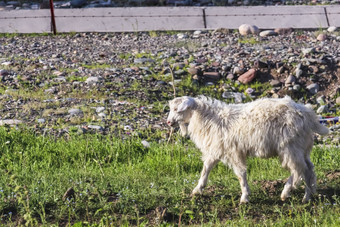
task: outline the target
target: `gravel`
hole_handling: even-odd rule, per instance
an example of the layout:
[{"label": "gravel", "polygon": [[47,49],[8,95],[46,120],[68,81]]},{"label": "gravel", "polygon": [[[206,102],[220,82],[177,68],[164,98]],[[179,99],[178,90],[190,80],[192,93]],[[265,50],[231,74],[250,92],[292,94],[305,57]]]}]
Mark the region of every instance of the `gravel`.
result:
[{"label": "gravel", "polygon": [[[78,132],[117,133],[122,130],[128,135],[137,135],[139,130],[162,130],[168,133],[168,128],[165,122],[167,101],[173,97],[172,72],[174,76],[175,86],[183,86],[182,95],[198,95],[192,90],[184,88],[191,86],[201,88],[208,86],[221,100],[241,102],[246,100],[245,91],[252,87],[251,97],[281,97],[288,95],[301,102],[312,104],[314,109],[322,113],[339,114],[340,72],[340,33],[333,29],[327,33],[327,39],[322,41],[317,40],[320,31],[294,31],[290,29],[280,35],[262,37],[257,35],[242,36],[237,32],[224,29],[214,31],[172,32],[144,33],[86,33],[32,36],[0,36],[0,77],[1,81],[0,100],[0,124],[17,125],[21,123],[38,131],[53,133],[59,135],[61,131],[68,132],[72,127],[81,128]],[[237,80],[242,73],[256,71],[255,77],[247,78],[247,85]],[[254,84],[272,84],[268,89],[256,88]],[[315,99],[324,95],[324,103],[319,105]],[[188,84],[188,78],[192,78],[192,85]],[[244,90],[238,90],[242,84]]]}]

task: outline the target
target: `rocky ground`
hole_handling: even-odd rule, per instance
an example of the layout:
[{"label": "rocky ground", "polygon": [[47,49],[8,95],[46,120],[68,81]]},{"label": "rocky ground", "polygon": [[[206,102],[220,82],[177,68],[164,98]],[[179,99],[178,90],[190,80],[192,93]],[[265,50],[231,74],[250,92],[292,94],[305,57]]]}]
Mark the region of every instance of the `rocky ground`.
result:
[{"label": "rocky ground", "polygon": [[[311,105],[321,116],[340,116],[340,33],[336,31],[279,31],[280,35],[254,35],[242,36],[236,31],[219,29],[215,31],[200,31],[180,33],[172,32],[120,33],[101,34],[91,33],[48,35],[0,35],[0,125],[33,128],[37,133],[66,136],[72,133],[87,133],[94,132],[106,134],[114,133],[123,137],[134,135],[163,141],[168,138],[169,129],[165,123],[167,109],[166,102],[174,97],[173,84],[177,96],[205,94],[230,102],[244,102],[261,97],[281,97],[288,95],[300,102]],[[331,135],[321,139],[330,144],[339,144],[339,125],[329,124],[332,131]]]}]

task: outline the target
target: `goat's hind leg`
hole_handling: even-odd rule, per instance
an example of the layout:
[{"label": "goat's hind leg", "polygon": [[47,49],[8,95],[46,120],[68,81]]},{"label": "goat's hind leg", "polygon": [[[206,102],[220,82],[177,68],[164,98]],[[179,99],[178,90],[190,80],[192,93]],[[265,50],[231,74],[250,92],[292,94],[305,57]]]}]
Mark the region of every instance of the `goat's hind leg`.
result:
[{"label": "goat's hind leg", "polygon": [[310,199],[311,195],[315,194],[316,192],[316,176],[314,172],[314,165],[313,165],[308,156],[308,158],[305,159],[306,165],[307,167],[304,172],[305,188],[305,193],[302,201],[303,203],[307,203]]},{"label": "goat's hind leg", "polygon": [[287,199],[290,195],[291,190],[296,188],[299,184],[301,180],[302,177],[306,182],[305,194],[302,202],[306,202],[309,201],[311,193],[311,183],[313,178],[313,174],[310,173],[310,171],[309,164],[306,163],[305,158],[303,154],[303,152],[299,152],[299,150],[298,150],[293,153],[294,152],[286,152],[285,154],[283,166],[288,168],[290,170],[291,174],[291,175],[286,183],[284,187],[284,189],[281,194],[281,200],[283,201]]},{"label": "goat's hind leg", "polygon": [[218,162],[218,160],[208,159],[204,161],[203,168],[201,174],[201,176],[197,185],[192,192],[192,195],[198,194],[202,194],[202,189],[206,186],[209,174],[212,169]]}]

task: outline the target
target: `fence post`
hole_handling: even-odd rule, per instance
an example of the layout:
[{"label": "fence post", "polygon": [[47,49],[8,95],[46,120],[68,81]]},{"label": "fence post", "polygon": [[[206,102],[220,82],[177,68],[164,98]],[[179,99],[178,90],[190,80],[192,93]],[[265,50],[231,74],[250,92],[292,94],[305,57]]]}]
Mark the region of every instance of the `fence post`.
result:
[{"label": "fence post", "polygon": [[53,0],[49,0],[50,4],[51,18],[52,26],[53,34],[56,35],[56,25],[55,21],[54,8]]}]

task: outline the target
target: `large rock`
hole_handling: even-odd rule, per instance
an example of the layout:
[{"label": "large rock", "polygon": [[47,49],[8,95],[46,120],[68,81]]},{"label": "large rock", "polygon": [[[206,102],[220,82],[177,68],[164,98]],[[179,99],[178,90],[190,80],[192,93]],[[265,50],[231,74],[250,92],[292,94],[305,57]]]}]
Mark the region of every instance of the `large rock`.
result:
[{"label": "large rock", "polygon": [[337,29],[338,28],[334,26],[330,26],[327,30],[329,32],[335,32]]},{"label": "large rock", "polygon": [[327,35],[322,33],[323,34],[319,34],[317,37],[317,40],[321,41],[325,41],[327,39]]},{"label": "large rock", "polygon": [[293,32],[293,28],[276,28],[274,31],[280,35],[282,35],[289,34]]},{"label": "large rock", "polygon": [[272,36],[276,36],[279,34],[273,30],[266,30],[261,32],[258,34],[262,37]]},{"label": "large rock", "polygon": [[238,79],[238,81],[239,81],[244,84],[247,84],[251,82],[256,76],[256,71],[255,69],[251,69],[249,70],[245,73],[241,75]]},{"label": "large rock", "polygon": [[86,5],[87,3],[87,1],[85,0],[71,0],[71,1],[70,3],[73,8],[80,8]]},{"label": "large rock", "polygon": [[239,26],[239,33],[242,35],[247,35],[252,34],[257,35],[259,32],[259,30],[257,26],[253,25],[245,24],[243,24]]}]

